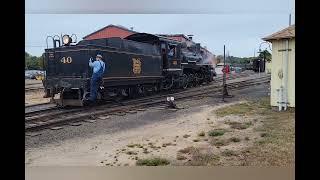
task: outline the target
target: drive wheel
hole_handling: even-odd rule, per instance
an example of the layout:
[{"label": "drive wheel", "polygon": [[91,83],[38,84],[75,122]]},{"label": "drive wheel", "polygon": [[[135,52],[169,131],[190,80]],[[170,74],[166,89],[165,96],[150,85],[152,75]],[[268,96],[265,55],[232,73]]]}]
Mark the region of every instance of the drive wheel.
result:
[{"label": "drive wheel", "polygon": [[182,83],[182,89],[186,89],[188,86],[188,76],[185,74],[183,74]]}]

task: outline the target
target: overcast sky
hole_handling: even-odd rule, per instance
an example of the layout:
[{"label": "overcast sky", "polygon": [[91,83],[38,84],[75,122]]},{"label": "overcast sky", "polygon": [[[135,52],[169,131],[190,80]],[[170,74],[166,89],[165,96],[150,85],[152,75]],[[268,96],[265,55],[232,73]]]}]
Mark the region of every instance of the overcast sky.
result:
[{"label": "overcast sky", "polygon": [[[135,31],[159,34],[194,34],[193,40],[200,43],[203,46],[207,46],[208,49],[216,55],[223,54],[223,46],[225,43],[230,55],[237,56],[253,56],[254,49],[258,50],[262,38],[288,26],[289,22],[289,13],[292,13],[292,24],[294,24],[294,1],[283,0],[281,8],[269,8],[261,9],[261,13],[252,10],[260,8],[254,8],[251,4],[247,4],[247,7],[251,7],[251,11],[225,11],[222,13],[210,12],[210,14],[201,13],[195,14],[45,14],[46,13],[54,13],[49,9],[42,11],[45,8],[41,6],[30,6],[30,2],[37,0],[26,0],[25,31],[25,47],[27,52],[33,55],[39,56],[43,53],[46,46],[46,38],[48,35],[63,34],[76,34],[78,37],[78,42],[82,37],[110,24],[121,25],[128,28],[133,27]],[[227,6],[222,3],[222,7]],[[60,9],[62,13],[67,13]],[[234,3],[231,8],[235,6]],[[38,14],[40,12],[44,14]]]}]

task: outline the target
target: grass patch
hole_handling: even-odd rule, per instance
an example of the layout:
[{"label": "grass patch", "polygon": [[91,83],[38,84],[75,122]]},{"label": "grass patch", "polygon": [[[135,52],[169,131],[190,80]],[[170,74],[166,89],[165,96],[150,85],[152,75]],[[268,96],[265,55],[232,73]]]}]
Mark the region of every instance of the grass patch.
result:
[{"label": "grass patch", "polygon": [[223,156],[227,156],[228,157],[236,155],[236,153],[234,151],[226,149],[227,150],[222,151],[221,154]]},{"label": "grass patch", "polygon": [[260,136],[262,137],[266,137],[270,136],[270,134],[266,133],[261,133]]},{"label": "grass patch", "polygon": [[252,111],[253,109],[253,108],[250,103],[239,103],[241,104],[237,104],[222,108],[219,109],[215,112],[218,117],[222,117],[230,115],[245,115],[247,113]]},{"label": "grass patch", "polygon": [[173,144],[171,143],[163,143],[162,146],[163,147],[169,146]]},{"label": "grass patch", "polygon": [[181,159],[187,158],[182,154],[186,154],[190,155],[190,159],[186,162],[185,161],[184,165],[191,166],[203,166],[212,165],[216,165],[219,163],[220,157],[211,153],[207,153],[199,152],[201,151],[197,148],[192,146],[188,146],[190,147],[187,147],[178,151],[177,155],[177,159],[180,158],[178,159],[183,158]]},{"label": "grass patch", "polygon": [[131,155],[137,155],[137,153],[133,151],[127,151],[126,154]]},{"label": "grass patch", "polygon": [[127,147],[132,148],[136,147],[141,148],[143,148],[143,146],[139,144],[130,144],[128,145],[127,146]]},{"label": "grass patch", "polygon": [[148,143],[149,147],[155,150],[160,149],[162,148],[160,146],[156,146],[152,143],[150,143],[152,142]]},{"label": "grass patch", "polygon": [[202,132],[198,133],[198,136],[202,137],[205,136],[205,132],[204,131],[200,131]]},{"label": "grass patch", "polygon": [[249,128],[252,124],[253,126],[252,122],[241,123],[239,122],[226,122],[226,124],[229,124],[231,128],[240,130]]},{"label": "grass patch", "polygon": [[211,153],[200,153],[199,151],[195,151],[193,155],[192,153],[191,161],[186,162],[185,165],[192,166],[204,166],[217,165],[219,163],[220,157]]},{"label": "grass patch", "polygon": [[249,127],[253,125],[254,124],[250,121],[251,122],[246,122],[245,125]]},{"label": "grass patch", "polygon": [[179,149],[181,150],[177,151],[184,154],[191,153],[197,150],[195,147],[191,146],[187,147],[183,149]]},{"label": "grass patch", "polygon": [[219,147],[228,145],[229,143],[229,142],[223,139],[211,139],[209,143],[212,145]]},{"label": "grass patch", "polygon": [[146,148],[145,150],[144,148],[143,153],[146,154],[150,153]]},{"label": "grass patch", "polygon": [[141,159],[137,160],[136,165],[139,166],[164,166],[170,164],[170,161],[166,159],[157,157],[155,158]]},{"label": "grass patch", "polygon": [[186,157],[180,154],[177,154],[177,158],[175,159],[179,160],[183,160],[188,159]]},{"label": "grass patch", "polygon": [[234,137],[230,138],[230,141],[235,142],[240,142],[241,141],[240,138]]},{"label": "grass patch", "polygon": [[265,98],[259,102],[254,102],[255,108],[255,112],[260,115],[263,115],[263,125],[259,128],[253,130],[260,132],[260,136],[263,138],[255,142],[253,147],[247,148],[249,151],[245,155],[247,158],[243,165],[256,166],[283,166],[290,165],[295,163],[295,156],[294,152],[295,146],[295,111],[293,108],[289,108],[287,111],[283,111],[279,112],[271,109],[269,98]]},{"label": "grass patch", "polygon": [[182,136],[184,137],[182,138],[187,138],[191,136],[191,135],[186,134]]},{"label": "grass patch", "polygon": [[224,134],[226,131],[222,129],[218,129],[216,130],[212,130],[208,132],[208,135],[211,136],[220,136],[224,135]]}]

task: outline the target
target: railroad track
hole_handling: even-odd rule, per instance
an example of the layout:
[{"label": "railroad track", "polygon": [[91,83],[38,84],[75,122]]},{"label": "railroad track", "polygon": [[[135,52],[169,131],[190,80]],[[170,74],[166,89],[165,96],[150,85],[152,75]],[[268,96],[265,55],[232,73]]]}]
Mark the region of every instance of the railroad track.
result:
[{"label": "railroad track", "polygon": [[[58,109],[53,104],[49,105],[51,103],[41,103],[43,104],[38,104],[25,106],[25,116],[29,116],[38,114],[39,113],[49,112],[56,110],[54,109]],[[251,72],[248,72],[250,73],[246,73],[232,74],[227,77],[227,80],[230,80],[238,78],[250,76],[251,75],[255,73]],[[221,82],[223,77],[222,76],[218,76],[214,78],[214,82],[213,83]],[[32,83],[35,84],[37,83]],[[37,90],[39,90],[38,88]],[[170,91],[169,93],[171,93]]]},{"label": "railroad track", "polygon": [[48,102],[49,103],[43,103],[28,105],[25,106],[25,115],[28,116],[32,115],[33,114],[42,112],[47,111],[52,109],[56,109],[56,105],[53,104]]},{"label": "railroad track", "polygon": [[25,91],[33,91],[40,90],[44,89],[42,82],[41,83],[37,83],[25,84]]},{"label": "railroad track", "polygon": [[[134,113],[144,108],[155,106],[162,104],[166,101],[167,94],[163,94],[140,99],[130,100],[122,103],[122,105],[116,104],[111,104],[94,107],[87,107],[78,109],[64,110],[48,113],[43,114],[39,114],[35,116],[26,117],[25,122],[25,132],[37,131],[43,129],[75,122],[82,121],[89,118],[104,115],[123,115],[126,113]],[[203,86],[201,90],[194,88],[189,91],[185,91],[169,94],[170,96],[174,96],[176,100],[191,99],[195,97],[199,97],[216,95],[222,91],[221,84],[216,85]],[[245,88],[250,86],[255,85],[266,83],[270,81],[270,76],[264,76],[262,77],[256,77],[249,79],[233,82],[228,82],[228,87],[230,90],[234,89],[238,89]]]},{"label": "railroad track", "polygon": [[42,90],[45,88],[43,87],[25,87],[25,91],[37,91]]},{"label": "railroad track", "polygon": [[[44,89],[42,82],[34,82],[36,83],[31,83],[25,84],[25,91],[35,91]],[[226,78],[228,79],[245,75],[247,75],[250,73],[246,74],[248,73],[241,73],[239,74],[231,74]],[[220,75],[215,78],[216,82],[218,80],[222,80],[223,76],[222,78],[222,75]]]}]

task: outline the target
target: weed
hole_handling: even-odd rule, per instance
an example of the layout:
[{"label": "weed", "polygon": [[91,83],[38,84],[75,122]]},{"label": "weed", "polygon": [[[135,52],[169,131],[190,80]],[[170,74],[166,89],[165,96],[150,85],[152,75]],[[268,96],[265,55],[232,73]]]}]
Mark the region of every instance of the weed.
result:
[{"label": "weed", "polygon": [[220,129],[216,129],[218,130],[212,130],[208,132],[208,135],[211,136],[220,136],[224,135],[225,131],[226,130]]},{"label": "weed", "polygon": [[202,136],[201,137],[205,136],[205,132],[204,131],[200,131],[202,132],[198,133],[198,136]]},{"label": "weed", "polygon": [[186,134],[182,136],[184,137],[182,138],[187,138],[191,136],[187,134]]},{"label": "weed", "polygon": [[234,137],[230,138],[230,141],[235,142],[240,142],[241,141],[240,138]]},{"label": "weed", "polygon": [[139,166],[162,166],[170,164],[170,161],[166,159],[157,157],[155,158],[141,159],[137,160],[136,165]]}]

